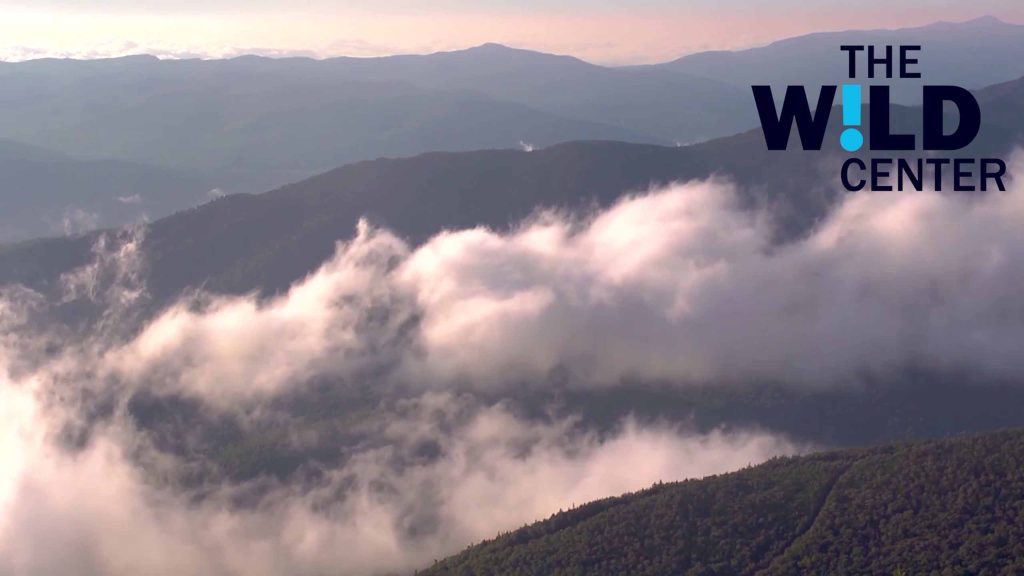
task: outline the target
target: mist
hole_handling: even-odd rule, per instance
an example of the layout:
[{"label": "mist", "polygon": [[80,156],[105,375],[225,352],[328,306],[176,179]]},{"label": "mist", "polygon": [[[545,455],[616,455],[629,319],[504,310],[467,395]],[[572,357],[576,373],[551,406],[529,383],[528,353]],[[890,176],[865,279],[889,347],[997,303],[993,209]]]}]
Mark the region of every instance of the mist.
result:
[{"label": "mist", "polygon": [[[741,209],[731,183],[712,179],[644,191],[593,214],[542,212],[509,230],[451,230],[413,247],[384,228],[364,221],[331,259],[284,294],[268,298],[192,293],[153,317],[145,317],[143,227],[103,237],[90,265],[63,276],[63,300],[55,304],[24,286],[0,290],[0,574],[382,574],[411,571],[481,540],[588,501],[668,481],[719,473],[814,448],[768,430],[725,428],[701,432],[684,423],[625,416],[609,429],[589,426],[568,406],[530,414],[508,398],[557,386],[586,391],[655,380],[679,387],[771,382],[799,389],[821,390],[854,385],[864,378],[918,366],[1014,381],[1024,374],[1024,307],[1018,293],[1024,279],[1024,188],[975,197],[927,192],[875,192],[847,196],[808,236],[778,246],[766,215]],[[96,325],[80,331],[52,321],[53,307],[83,300],[99,304],[106,312]]]},{"label": "mist", "polygon": [[772,456],[797,452],[797,446],[768,434],[742,433],[696,435],[670,426],[639,426],[627,420],[616,432],[603,435],[576,430],[571,420],[541,423],[519,419],[500,404],[482,405],[471,398],[436,393],[400,402],[393,412],[382,412],[365,424],[371,440],[352,449],[346,464],[286,483],[266,478],[208,484],[187,491],[168,478],[187,464],[148,446],[144,433],[119,417],[94,431],[86,448],[70,450],[59,442],[60,411],[39,399],[47,396],[27,383],[4,383],[0,390],[3,421],[0,427],[0,572],[15,575],[64,573],[105,575],[154,574],[382,574],[421,568],[472,543],[594,499],[646,487],[657,480],[696,477],[733,470]]},{"label": "mist", "polygon": [[334,257],[284,295],[261,302],[253,297],[214,297],[182,301],[155,319],[133,340],[110,350],[101,358],[105,370],[129,381],[157,382],[216,403],[276,394],[321,373],[353,378],[372,373],[381,385],[443,390],[454,383],[479,391],[547,385],[554,375],[577,387],[609,386],[636,379],[671,381],[680,386],[761,380],[817,389],[839,386],[917,366],[940,370],[965,370],[996,379],[1015,379],[1024,374],[1024,312],[1017,291],[1024,277],[1024,256],[1019,231],[1024,215],[1024,195],[1016,184],[1009,192],[977,197],[926,192],[878,192],[848,196],[809,236],[781,246],[773,243],[767,217],[740,209],[730,184],[712,181],[676,185],[626,198],[605,211],[584,218],[547,211],[503,234],[483,228],[445,232],[414,249],[386,230],[362,222],[352,242],[340,244]]}]

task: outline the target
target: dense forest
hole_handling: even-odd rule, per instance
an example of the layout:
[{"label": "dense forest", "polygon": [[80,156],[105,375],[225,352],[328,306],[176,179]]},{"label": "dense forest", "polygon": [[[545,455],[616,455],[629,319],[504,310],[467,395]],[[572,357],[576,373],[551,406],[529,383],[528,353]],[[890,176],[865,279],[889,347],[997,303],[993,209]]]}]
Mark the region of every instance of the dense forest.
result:
[{"label": "dense forest", "polygon": [[896,574],[907,575],[1007,575],[1024,573],[1024,430],[972,437],[778,459],[734,473],[683,482],[657,485],[643,491],[587,504],[480,544],[419,573],[423,575],[557,574],[736,575],[828,574],[833,575]]}]

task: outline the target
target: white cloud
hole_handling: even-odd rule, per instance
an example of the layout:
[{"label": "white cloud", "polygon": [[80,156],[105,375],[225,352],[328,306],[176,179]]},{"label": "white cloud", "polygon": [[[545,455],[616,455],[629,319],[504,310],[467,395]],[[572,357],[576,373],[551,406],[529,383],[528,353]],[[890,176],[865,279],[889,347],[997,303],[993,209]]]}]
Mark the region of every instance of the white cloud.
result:
[{"label": "white cloud", "polygon": [[188,301],[172,307],[147,326],[132,342],[107,354],[103,362],[111,374],[153,387],[164,383],[173,390],[189,391],[212,401],[232,402],[243,397],[256,397],[280,391],[287,384],[318,375],[350,376],[387,358],[382,356],[390,342],[399,338],[413,311],[412,303],[390,285],[390,264],[404,257],[408,250],[394,236],[373,231],[363,224],[357,240],[340,250],[337,256],[282,297],[264,305],[251,298],[214,298],[199,305]]},{"label": "white cloud", "polygon": [[[800,448],[771,434],[741,432],[698,434],[667,424],[639,424],[629,420],[598,435],[570,417],[525,418],[503,403],[447,392],[414,392],[403,400],[379,389],[381,404],[349,430],[362,440],[334,448],[348,456],[306,480],[288,483],[209,481],[194,490],[179,480],[191,466],[216,464],[216,455],[184,456],[156,449],[154,432],[138,425],[124,406],[134,389],[195,394],[229,415],[240,398],[250,405],[252,418],[271,407],[261,402],[284,385],[314,376],[350,376],[408,344],[399,339],[415,306],[393,275],[409,258],[409,250],[393,236],[362,225],[358,239],[340,249],[337,257],[281,298],[262,305],[249,298],[204,300],[176,306],[120,346],[121,331],[106,329],[80,340],[70,334],[27,330],[34,314],[46,307],[42,297],[24,288],[6,288],[0,305],[0,429],[0,573],[24,576],[64,573],[93,575],[376,574],[420,568],[469,544],[577,504],[669,480],[725,472]],[[137,301],[143,237],[136,232],[104,237],[96,244],[93,264],[64,276],[66,299],[85,299],[122,312]],[[97,420],[90,409],[95,398],[113,398],[112,413]],[[71,444],[66,443],[68,431],[88,431]],[[56,337],[60,347],[38,345]]]},{"label": "white cloud", "polygon": [[[319,270],[276,298],[197,296],[170,308],[136,332],[105,330],[78,340],[64,334],[33,335],[26,322],[46,304],[28,289],[6,288],[0,305],[0,573],[31,575],[71,571],[88,574],[249,574],[374,573],[415,568],[484,538],[574,504],[667,480],[725,471],[797,449],[782,438],[753,433],[695,435],[670,425],[624,422],[612,433],[596,434],[571,419],[524,417],[500,401],[479,399],[480,388],[497,399],[510,387],[543,386],[550,374],[569,374],[569,386],[602,386],[635,377],[675,382],[780,381],[806,386],[834,386],[873,373],[920,365],[1008,377],[1024,376],[1024,312],[1018,290],[1024,283],[1024,188],[977,198],[920,191],[850,195],[806,238],[778,247],[763,219],[737,208],[728,184],[707,182],[676,185],[629,198],[587,219],[545,213],[506,233],[477,229],[445,232],[416,248],[365,224]],[[266,486],[257,500],[239,498],[253,486],[228,482],[202,486],[201,497],[177,484],[175,472],[196,463],[155,449],[152,436],[126,416],[125,402],[133,391],[193,396],[213,413],[260,418],[280,393],[298,393],[311,378],[339,386],[370,385],[380,405],[348,423],[360,440],[335,448],[345,455],[308,481]],[[144,297],[141,237],[128,234],[99,244],[93,265],[64,276],[67,299],[87,299],[111,310],[127,310]],[[85,449],[69,452],[56,441],[69,423],[91,430]],[[113,398],[110,416],[86,422],[85,408],[92,397]],[[35,339],[57,339],[61,346],[40,346]]]},{"label": "white cloud", "polygon": [[75,235],[84,232],[96,229],[98,225],[99,219],[98,213],[88,211],[78,208],[67,208],[64,213],[61,222],[61,229],[65,235]]},{"label": "white cloud", "polygon": [[[226,484],[210,488],[201,499],[160,484],[157,468],[140,468],[128,455],[147,449],[135,431],[118,423],[97,430],[86,449],[69,454],[52,443],[62,409],[48,402],[43,379],[27,381],[0,381],[0,568],[0,573],[23,576],[63,573],[114,576],[138,574],[173,575],[383,574],[420,568],[469,544],[588,500],[642,488],[658,480],[688,478],[727,471],[795,450],[793,445],[768,435],[744,433],[693,435],[666,426],[641,427],[627,421],[618,432],[601,437],[573,430],[571,421],[534,422],[518,418],[500,405],[482,406],[468,399],[437,393],[402,402],[393,413],[382,413],[369,425],[374,443],[354,450],[352,458],[315,484],[278,485],[252,504],[237,505],[247,486]],[[430,456],[423,455],[423,445],[432,447]]]},{"label": "white cloud", "polygon": [[624,379],[667,380],[683,384],[756,380],[811,386],[832,386],[913,366],[974,371],[993,378],[1024,375],[1024,313],[1016,290],[1024,276],[1024,251],[1017,233],[1024,218],[1024,192],[1019,187],[981,199],[925,191],[850,195],[808,238],[775,247],[766,221],[737,207],[729,185],[707,182],[678,185],[626,199],[585,221],[545,213],[506,234],[480,229],[444,232],[414,250],[387,232],[362,224],[358,235],[315,273],[284,295],[263,303],[251,297],[214,298],[204,306],[183,302],[156,319],[134,340],[108,353],[105,365],[121,377],[153,385],[154,380],[217,401],[273,394],[320,373],[350,378],[368,370],[390,383],[446,386],[453,382],[487,388],[543,382],[553,373],[567,374],[580,386],[617,384]]},{"label": "white cloud", "polygon": [[415,295],[422,311],[421,342],[424,358],[414,369],[427,369],[443,380],[458,377],[478,383],[539,379],[556,369],[568,369],[585,384],[614,383],[628,376],[686,382],[768,380],[826,386],[912,365],[971,370],[991,376],[1018,377],[1024,374],[1024,311],[1016,294],[1024,276],[1024,248],[1018,238],[1024,218],[1024,192],[1018,184],[1011,192],[978,198],[929,192],[872,193],[849,196],[814,234],[786,246],[773,246],[766,224],[736,207],[729,187],[697,182],[627,199],[581,225],[548,215],[506,236],[481,229],[441,234],[413,253],[394,276]]}]

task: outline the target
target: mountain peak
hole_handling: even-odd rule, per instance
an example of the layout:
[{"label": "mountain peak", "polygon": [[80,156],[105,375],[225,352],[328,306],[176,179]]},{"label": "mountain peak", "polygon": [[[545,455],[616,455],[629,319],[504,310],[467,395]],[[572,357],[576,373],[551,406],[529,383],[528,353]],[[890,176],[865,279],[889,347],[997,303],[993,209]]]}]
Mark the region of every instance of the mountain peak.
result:
[{"label": "mountain peak", "polygon": [[924,28],[945,27],[969,28],[999,26],[1013,26],[1013,24],[1007,22],[993,15],[985,15],[979,17],[963,21],[956,22],[946,21],[938,21]]},{"label": "mountain peak", "polygon": [[965,21],[964,24],[1006,24],[1008,23],[993,15],[985,15],[969,20]]},{"label": "mountain peak", "polygon": [[494,42],[487,42],[480,45],[473,47],[469,48],[469,50],[476,51],[511,51],[515,49],[503,44]]},{"label": "mountain peak", "polygon": [[540,62],[557,63],[561,65],[568,63],[590,66],[592,65],[572,56],[553,54],[535,50],[513,47],[494,42],[489,42],[475,46],[449,52],[438,52],[435,56],[468,58],[476,60],[522,62],[531,62],[536,63]]},{"label": "mountain peak", "polygon": [[533,50],[513,47],[499,43],[493,42],[489,42],[453,52],[456,53],[492,56],[519,55],[529,54],[551,56],[550,54]]}]

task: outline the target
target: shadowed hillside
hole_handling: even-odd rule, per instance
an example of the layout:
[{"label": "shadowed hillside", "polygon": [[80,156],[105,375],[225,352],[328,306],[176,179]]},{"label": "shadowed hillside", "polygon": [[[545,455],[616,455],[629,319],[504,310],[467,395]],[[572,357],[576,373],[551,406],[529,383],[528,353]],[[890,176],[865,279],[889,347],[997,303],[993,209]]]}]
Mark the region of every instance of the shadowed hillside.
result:
[{"label": "shadowed hillside", "polygon": [[[151,273],[148,284],[157,304],[176,298],[185,288],[201,286],[216,292],[241,293],[257,290],[265,294],[279,292],[314,269],[331,254],[337,241],[351,238],[360,217],[392,230],[416,244],[443,230],[481,226],[502,229],[543,208],[582,210],[607,206],[623,196],[670,182],[715,177],[736,183],[740,200],[749,208],[766,211],[781,241],[809,232],[843,194],[837,175],[846,154],[838,149],[839,113],[833,113],[823,152],[805,152],[795,144],[786,152],[767,151],[759,129],[694,145],[674,147],[603,141],[571,142],[529,152],[521,150],[486,150],[458,153],[435,152],[409,158],[385,158],[351,164],[261,195],[232,195],[154,222],[147,231],[146,247]],[[96,235],[44,240],[0,248],[0,284],[18,282],[46,292],[61,272],[84,263]],[[961,156],[1007,156],[1018,143],[1021,123],[1016,110],[1024,94],[1024,85],[1017,81],[978,92],[984,102],[983,125],[978,139]],[[893,107],[893,130],[914,131],[921,118],[919,108]]]}]

